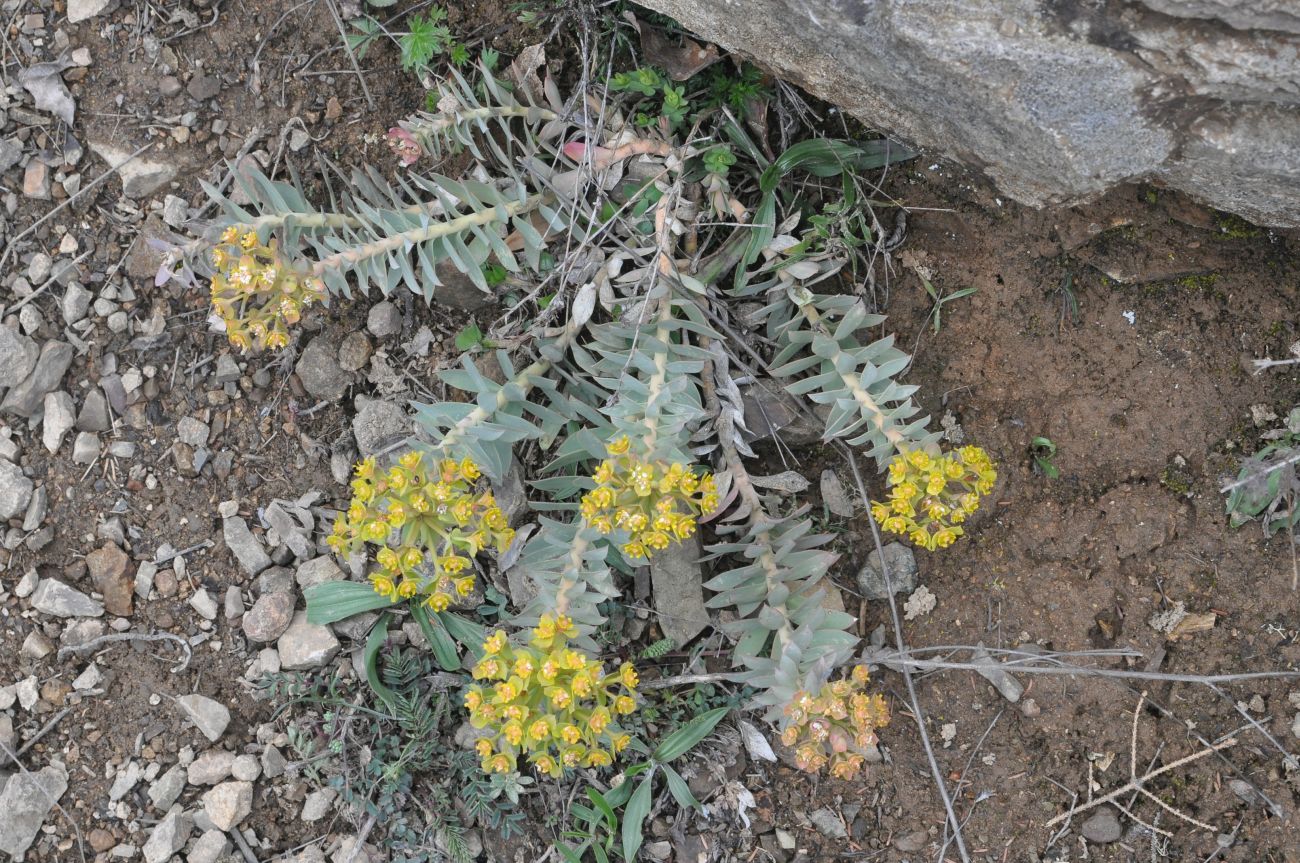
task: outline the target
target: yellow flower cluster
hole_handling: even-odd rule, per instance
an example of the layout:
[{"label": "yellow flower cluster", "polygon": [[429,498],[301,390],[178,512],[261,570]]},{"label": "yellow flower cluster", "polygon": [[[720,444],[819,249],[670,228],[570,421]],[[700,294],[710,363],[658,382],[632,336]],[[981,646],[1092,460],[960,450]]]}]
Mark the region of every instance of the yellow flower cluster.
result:
[{"label": "yellow flower cluster", "polygon": [[997,479],[997,473],[987,453],[980,447],[965,446],[950,454],[935,456],[920,450],[899,453],[889,465],[887,483],[890,488],[888,501],[872,503],[872,513],[885,531],[906,536],[917,546],[931,550],[948,547],[965,532],[960,525],[979,508],[981,496],[990,493]]},{"label": "yellow flower cluster", "polygon": [[490,492],[479,492],[473,487],[481,472],[471,459],[426,461],[422,452],[411,450],[402,455],[397,464],[385,472],[379,470],[373,457],[357,464],[351,485],[353,496],[347,512],[336,519],[328,544],[337,553],[350,553],[369,543],[380,546],[376,559],[381,569],[369,578],[376,592],[395,601],[421,595],[433,611],[444,611],[455,597],[467,596],[474,588],[472,558],[488,545],[502,553],[508,548],[515,533]]},{"label": "yellow flower cluster", "polygon": [[863,766],[865,751],[876,743],[875,729],[888,725],[889,716],[887,707],[881,695],[867,695],[864,690],[869,678],[867,666],[855,666],[848,678],[824,685],[817,695],[800,690],[784,709],[785,723],[781,738],[783,743],[794,750],[796,767],[813,774],[829,763],[831,775],[844,780],[852,780]]},{"label": "yellow flower cluster", "polygon": [[622,530],[628,537],[621,549],[629,559],[642,559],[694,534],[698,517],[713,512],[719,501],[714,478],[708,474],[698,476],[686,465],[679,463],[651,462],[631,453],[631,443],[625,435],[611,442],[607,448],[610,458],[602,462],[592,477],[597,486],[581,499],[580,515],[603,535]]},{"label": "yellow flower cluster", "polygon": [[327,292],[321,279],[300,274],[286,263],[278,253],[275,239],[263,246],[253,231],[242,232],[238,226],[230,226],[221,234],[220,242],[211,253],[216,272],[211,279],[211,302],[216,313],[225,324],[229,343],[240,351],[283,348],[289,343],[288,327],[298,322],[305,307],[324,298]]},{"label": "yellow flower cluster", "polygon": [[567,645],[577,632],[572,620],[564,616],[543,615],[527,646],[513,646],[499,629],[484,642],[484,656],[472,670],[474,679],[492,683],[471,686],[464,697],[472,727],[489,732],[475,744],[485,773],[515,772],[522,756],[540,772],[558,779],[566,768],[607,766],[630,743],[630,737],[615,725],[616,717],[632,713],[638,708],[634,695],[639,680],[631,663],[625,663],[615,672],[606,674],[600,662]]}]

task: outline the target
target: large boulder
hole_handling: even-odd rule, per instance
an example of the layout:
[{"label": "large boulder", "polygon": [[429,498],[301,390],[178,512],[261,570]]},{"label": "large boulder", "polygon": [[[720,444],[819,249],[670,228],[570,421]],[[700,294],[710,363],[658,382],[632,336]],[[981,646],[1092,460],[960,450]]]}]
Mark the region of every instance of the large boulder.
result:
[{"label": "large boulder", "polygon": [[1041,0],[746,0],[639,0],[728,49],[747,56],[903,141],[949,156],[984,172],[1006,195],[1032,205],[1081,202],[1119,183],[1146,179],[1188,192],[1209,204],[1263,224],[1300,227],[1300,7],[1286,0],[1102,0],[1094,4]]}]

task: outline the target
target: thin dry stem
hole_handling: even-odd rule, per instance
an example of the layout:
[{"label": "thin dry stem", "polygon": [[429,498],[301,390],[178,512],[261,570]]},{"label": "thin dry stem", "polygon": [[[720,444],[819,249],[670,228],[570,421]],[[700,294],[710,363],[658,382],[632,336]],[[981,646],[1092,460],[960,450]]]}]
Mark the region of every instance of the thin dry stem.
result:
[{"label": "thin dry stem", "polygon": [[1216,828],[1185,814],[1161,800],[1147,789],[1146,785],[1159,776],[1185,766],[1214,753],[1235,746],[1238,742],[1236,738],[1229,738],[1216,744],[1211,745],[1162,767],[1150,770],[1141,777],[1137,776],[1137,730],[1141,707],[1145,702],[1147,693],[1142,691],[1133,712],[1130,747],[1130,780],[1123,786],[1101,797],[1093,799],[1081,806],[1072,806],[1069,812],[1061,814],[1046,822],[1045,827],[1050,827],[1073,816],[1110,802],[1146,829],[1167,836],[1171,834],[1134,816],[1129,809],[1116,801],[1130,792],[1135,792],[1152,800],[1169,813],[1188,823],[1213,833]]}]

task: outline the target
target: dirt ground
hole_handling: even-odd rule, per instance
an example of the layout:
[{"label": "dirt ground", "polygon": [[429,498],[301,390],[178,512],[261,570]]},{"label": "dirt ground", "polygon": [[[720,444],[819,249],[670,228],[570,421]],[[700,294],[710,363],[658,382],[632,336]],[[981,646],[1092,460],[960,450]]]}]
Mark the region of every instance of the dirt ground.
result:
[{"label": "dirt ground", "polygon": [[[885,189],[912,210],[907,244],[894,255],[886,327],[917,354],[909,379],[932,416],[951,415],[1000,465],[994,504],[972,525],[971,537],[944,554],[919,553],[920,581],[938,597],[935,611],[904,626],[909,645],[1035,646],[1060,651],[1128,647],[1142,656],[1106,665],[1187,674],[1297,669],[1300,650],[1292,556],[1283,539],[1228,527],[1219,486],[1271,426],[1253,422],[1255,405],[1283,416],[1300,401],[1300,377],[1286,369],[1252,375],[1249,360],[1284,356],[1300,335],[1300,237],[1255,228],[1154,187],[1124,187],[1087,206],[1037,212],[1000,199],[978,179],[926,156],[890,174]],[[136,295],[123,306],[141,321],[161,309],[166,337],[142,345],[97,321],[61,386],[77,396],[113,370],[139,369],[147,382],[110,437],[136,443],[134,456],[74,465],[66,444],[52,456],[29,434],[21,447],[24,470],[48,489],[53,540],[35,553],[23,546],[0,552],[0,687],[35,674],[43,690],[32,711],[10,710],[20,746],[54,717],[59,720],[21,759],[33,771],[57,757],[69,767],[69,789],[26,859],[77,861],[76,823],[93,859],[107,860],[114,845],[142,845],[155,819],[141,785],[130,792],[127,818],[108,797],[116,769],[130,759],[172,765],[183,748],[207,749],[203,736],[179,719],[170,697],[197,691],[228,705],[234,717],[222,745],[259,752],[257,730],[274,712],[242,678],[256,650],[222,614],[209,624],[188,602],[200,587],[219,600],[230,585],[252,586],[224,545],[217,503],[233,499],[251,523],[265,504],[319,490],[329,502],[345,495],[328,470],[328,448],[349,430],[353,397],[375,389],[359,377],[342,403],[316,407],[287,363],[249,359],[233,391],[209,379],[223,340],[205,330],[206,296],[152,283],[159,259],[140,239],[146,219],[168,193],[202,208],[201,180],[220,180],[226,157],[264,149],[275,163],[310,168],[316,152],[339,163],[395,167],[381,134],[423,103],[423,90],[384,45],[362,62],[373,106],[351,70],[327,2],[131,1],[81,24],[67,25],[63,1],[7,3],[7,71],[52,56],[55,43],[90,49],[92,64],[68,78],[78,112],[71,134],[80,142],[109,140],[129,150],[155,141],[150,155],[178,168],[171,185],[131,205],[113,179],[41,225],[18,248],[0,296],[39,252],[54,255],[65,232],[79,240],[78,280],[98,290],[125,277]],[[1300,777],[1237,709],[1237,703],[1293,755],[1296,683],[1271,678],[1221,687],[1160,683],[1149,686],[1136,737],[1138,767],[1177,760],[1234,731],[1238,745],[1155,779],[1150,789],[1206,831],[1138,799],[1130,811],[1175,835],[1162,845],[1125,818],[1119,842],[1083,844],[1077,828],[1054,844],[1049,820],[1086,800],[1091,762],[1096,797],[1127,782],[1136,682],[1024,675],[1025,697],[1013,706],[973,673],[919,675],[917,694],[973,860],[1204,860],[1300,862],[1296,817]],[[938,860],[945,821],[899,674],[879,672],[895,718],[881,736],[886,759],[858,782],[813,781],[787,767],[741,762],[726,771],[756,796],[747,831],[722,822],[689,840],[663,818],[650,825],[650,840],[672,837],[677,860]],[[131,557],[151,561],[160,545],[196,550],[171,593],[133,604],[132,627],[200,639],[186,672],[170,674],[170,649],[105,648],[97,662],[105,677],[93,694],[70,691],[86,660],[28,656],[19,649],[36,629],[58,644],[65,628],[12,593],[30,568],[91,591],[84,560],[118,519]],[[308,783],[296,776],[258,784],[249,826],[263,840],[262,863],[343,828],[337,820],[299,821]],[[502,2],[451,4],[452,31],[508,53],[536,38]],[[872,542],[865,521],[846,523],[834,578],[866,635],[889,619],[886,605],[858,601],[854,580]],[[76,169],[61,166],[61,125],[27,125],[11,113],[3,134],[46,156],[56,177],[79,170],[86,186],[105,166],[87,152]],[[430,355],[402,366],[409,396],[428,386],[464,317],[416,306],[413,325],[428,324],[439,338]],[[19,167],[0,177],[4,194],[14,193],[6,243],[60,203],[25,197]],[[1175,603],[1217,616],[1213,628],[1169,642],[1146,621]],[[176,434],[186,415],[218,428],[212,450],[234,454],[197,469]],[[363,328],[369,299],[336,305],[307,323],[333,338]],[[943,307],[942,328],[934,333],[930,302],[909,262],[929,268],[939,291],[978,290]],[[1040,435],[1056,443],[1057,479],[1035,470],[1029,446]],[[58,295],[53,290],[31,302],[44,314],[43,340],[62,332]],[[219,80],[217,95],[196,100],[187,88],[204,75]],[[844,837],[809,816],[824,808],[843,820]],[[545,843],[541,829],[514,859],[538,859]],[[294,127],[312,140],[297,151],[288,146]],[[801,453],[807,468],[826,460],[817,450]],[[794,837],[795,849],[773,839],[776,828]],[[163,96],[169,74],[182,89]],[[23,439],[25,422],[6,418]]]}]

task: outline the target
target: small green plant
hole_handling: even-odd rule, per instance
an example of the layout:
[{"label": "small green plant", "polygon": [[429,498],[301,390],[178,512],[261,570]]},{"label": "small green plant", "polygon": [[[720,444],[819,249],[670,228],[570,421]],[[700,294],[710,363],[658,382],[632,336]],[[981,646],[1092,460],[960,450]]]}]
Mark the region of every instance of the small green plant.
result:
[{"label": "small green plant", "polygon": [[1057,451],[1057,446],[1050,438],[1043,436],[1037,436],[1031,441],[1030,453],[1037,470],[1049,479],[1059,478],[1060,473],[1054,462]]},{"label": "small green plant", "polygon": [[1268,434],[1271,441],[1242,462],[1237,480],[1227,486],[1228,497],[1226,506],[1232,525],[1238,527],[1250,521],[1259,521],[1267,534],[1272,535],[1282,531],[1293,531],[1300,520],[1300,446],[1300,406],[1291,411],[1284,426]]},{"label": "small green plant", "polygon": [[[471,58],[469,49],[455,39],[446,23],[447,13],[443,6],[429,6],[423,13],[412,13],[407,19],[407,32],[392,35],[396,40],[403,70],[416,72],[429,68],[437,57],[446,56],[449,62],[457,66],[465,65]],[[363,15],[350,22],[352,31],[344,35],[348,46],[358,59],[363,59],[377,41],[390,34],[378,20],[368,15]],[[368,5],[374,8],[387,8],[395,5],[396,0],[368,0]]]},{"label": "small green plant", "polygon": [[474,323],[470,323],[457,332],[454,341],[456,350],[463,352],[469,352],[479,348],[488,347],[485,337],[478,325]]},{"label": "small green plant", "polygon": [[[307,590],[308,619],[323,624],[373,609],[412,613],[440,668],[472,668],[480,682],[466,697],[476,725],[488,732],[476,760],[483,771],[553,777],[569,766],[599,770],[635,748],[629,728],[659,734],[681,721],[603,800],[617,816],[618,842],[590,844],[633,859],[657,781],[687,806],[685,784],[669,764],[689,747],[682,734],[719,720],[731,703],[678,700],[663,722],[640,724],[629,682],[611,679],[598,658],[601,637],[622,656],[636,656],[637,645],[615,642],[607,622],[635,568],[675,544],[704,533],[703,589],[731,646],[729,682],[782,733],[795,719],[784,711],[802,693],[819,693],[859,645],[856,616],[822,607],[823,580],[838,558],[807,508],[765,493],[740,427],[739,386],[729,369],[759,367],[791,396],[825,408],[823,440],[856,449],[891,477],[894,491],[923,480],[910,498],[908,538],[933,549],[955,541],[997,476],[990,457],[975,446],[947,453],[902,377],[912,358],[876,332],[884,320],[853,293],[819,293],[871,238],[869,209],[856,177],[915,155],[892,142],[808,139],[766,158],[727,112],[649,68],[615,76],[604,90],[562,96],[550,81],[536,94],[505,84],[482,62],[473,81],[452,67],[441,82],[434,113],[412,116],[389,134],[401,180],[359,170],[345,189],[330,184],[331,209],[317,209],[296,186],[254,174],[244,184],[252,205],[239,205],[211,189],[229,225],[276,245],[283,262],[339,299],[373,287],[386,296],[403,287],[437,303],[440,271],[450,265],[490,297],[500,269],[539,289],[491,329],[499,344],[487,373],[481,336],[461,339],[459,363],[438,373],[439,382],[459,395],[417,406],[420,433],[393,466],[363,463],[350,505],[335,526],[334,548],[377,558],[372,584],[333,582]],[[497,580],[507,566],[529,579],[530,597],[495,617],[496,635],[451,605],[479,569]],[[487,486],[504,482],[517,464],[529,489],[530,523],[512,535]],[[454,154],[466,169],[462,180],[421,172],[417,164]],[[612,830],[610,818],[590,796],[593,830]],[[572,109],[592,98],[609,104],[596,118]],[[374,664],[367,678],[384,701],[382,666]],[[726,319],[741,307],[757,308],[743,325]],[[691,206],[697,183],[709,197]]]},{"label": "small green plant", "polygon": [[402,67],[408,71],[414,71],[428,66],[435,57],[444,54],[455,45],[450,29],[444,23],[448,14],[439,6],[430,6],[423,15],[417,14],[411,15],[406,22],[410,30],[399,39]]},{"label": "small green plant", "polygon": [[764,76],[761,70],[748,63],[742,64],[738,70],[725,62],[710,67],[705,73],[707,90],[704,103],[707,108],[726,106],[738,117],[748,116],[753,101],[760,100],[769,94],[769,90],[763,83]]},{"label": "small green plant", "polygon": [[1066,271],[1058,288],[1061,304],[1061,309],[1058,324],[1058,333],[1063,328],[1067,321],[1076,326],[1080,325],[1081,319],[1080,308],[1074,284],[1074,274],[1070,271]]},{"label": "small green plant", "polygon": [[448,740],[457,720],[453,694],[429,684],[435,672],[428,652],[387,644],[388,615],[383,615],[367,641],[365,652],[368,687],[332,674],[276,674],[258,681],[263,691],[283,702],[278,714],[289,714],[287,734],[309,780],[337,791],[341,812],[374,818],[375,828],[370,838],[383,846],[389,859],[415,863],[472,863],[464,831],[478,824],[507,836],[519,829],[526,814],[519,808],[520,796],[531,782],[524,776],[513,782],[495,782],[482,774],[473,752],[453,748]]},{"label": "small green plant", "polygon": [[629,73],[618,73],[610,78],[608,85],[612,92],[627,92],[652,99],[658,95],[657,110],[648,107],[635,111],[634,118],[637,125],[644,128],[650,128],[657,124],[661,117],[667,124],[669,129],[676,129],[685,119],[691,107],[684,86],[675,86],[659,71],[650,67],[643,67]]},{"label": "small green plant", "polygon": [[621,784],[603,793],[592,787],[586,788],[586,795],[591,804],[576,803],[571,807],[576,823],[562,835],[571,843],[557,846],[566,863],[581,863],[588,850],[599,863],[616,858],[634,862],[643,840],[643,827],[652,810],[655,778],[662,777],[668,791],[680,807],[698,810],[702,809],[683,778],[671,764],[701,742],[729,712],[729,708],[721,707],[696,716],[688,723],[667,736],[651,751],[636,743],[637,750],[648,757],[623,771]]},{"label": "small green plant", "polygon": [[933,303],[930,315],[933,323],[933,331],[936,335],[940,333],[942,326],[942,317],[944,305],[955,300],[978,293],[976,287],[968,287],[959,289],[949,294],[943,294],[936,288],[930,279],[918,271],[918,275],[927,294]]}]

